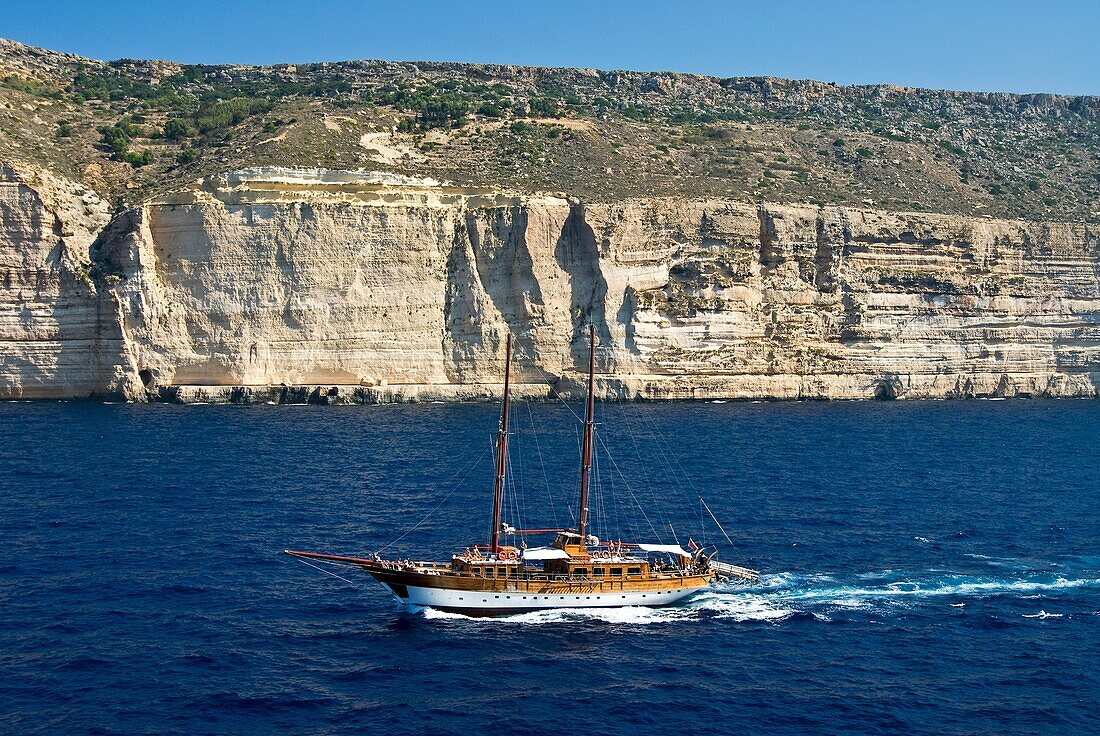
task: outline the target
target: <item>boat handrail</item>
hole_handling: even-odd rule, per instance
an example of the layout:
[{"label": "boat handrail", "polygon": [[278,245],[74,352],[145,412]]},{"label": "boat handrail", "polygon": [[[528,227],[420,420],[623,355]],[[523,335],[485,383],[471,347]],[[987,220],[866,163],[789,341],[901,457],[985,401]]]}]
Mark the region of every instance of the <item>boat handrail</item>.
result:
[{"label": "boat handrail", "polygon": [[[490,580],[506,582],[520,581],[527,582],[558,582],[584,584],[595,584],[613,582],[636,582],[649,579],[668,580],[681,579],[699,573],[689,570],[643,575],[600,576],[600,577],[538,573],[532,572],[506,576],[496,576],[481,574],[476,574],[465,570],[457,571],[445,568],[457,577]],[[440,569],[440,565],[429,567],[424,565],[425,569]]]}]

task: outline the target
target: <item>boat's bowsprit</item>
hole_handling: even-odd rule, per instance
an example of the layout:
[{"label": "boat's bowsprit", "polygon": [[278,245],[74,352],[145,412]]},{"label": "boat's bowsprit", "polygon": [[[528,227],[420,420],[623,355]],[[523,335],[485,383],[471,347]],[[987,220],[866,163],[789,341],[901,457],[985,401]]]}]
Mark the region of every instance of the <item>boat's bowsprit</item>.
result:
[{"label": "boat's bowsprit", "polygon": [[377,559],[355,557],[302,551],[286,549],[284,553],[295,557],[320,560],[323,561],[338,562],[359,565],[371,565],[377,563]]}]

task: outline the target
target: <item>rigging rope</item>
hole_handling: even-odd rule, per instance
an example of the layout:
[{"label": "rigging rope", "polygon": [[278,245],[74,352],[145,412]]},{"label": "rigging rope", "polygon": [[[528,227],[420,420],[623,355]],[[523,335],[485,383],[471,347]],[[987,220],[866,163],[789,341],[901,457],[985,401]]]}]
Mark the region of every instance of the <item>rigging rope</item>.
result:
[{"label": "rigging rope", "polygon": [[[520,473],[511,459],[511,448],[513,444],[517,446],[520,464],[522,467],[522,451],[518,442],[509,444],[509,451],[506,455],[505,460],[507,471],[507,479],[510,486],[510,499],[515,521],[509,525],[520,530],[525,527],[521,493],[517,489],[517,477]],[[519,487],[523,487],[522,477],[519,477],[518,482]],[[526,535],[520,535],[522,541],[526,543]]]},{"label": "rigging rope", "polygon": [[740,557],[744,555],[733,542],[709,507],[689,476],[684,470],[677,457],[664,442],[654,426],[644,412],[640,412],[639,416],[647,423],[650,435],[655,441],[661,454],[662,458],[671,471],[673,462],[680,471],[679,476],[675,475],[677,489],[686,503],[690,503],[690,499],[687,494],[687,490],[680,484],[678,477],[682,477],[693,495],[702,503],[716,525],[720,530],[735,554]]},{"label": "rigging rope", "polygon": [[[560,506],[551,491],[543,455],[541,451],[541,447],[530,401],[523,402],[526,406],[531,429],[531,433],[535,444],[547,497],[549,503],[550,509],[555,509]],[[572,509],[568,504],[564,504],[568,510],[571,520],[575,522],[575,516]]]},{"label": "rigging rope", "polygon": [[[685,471],[676,454],[644,410],[631,413],[640,421],[640,425],[652,441],[657,451],[656,455],[671,476],[673,487],[680,497],[685,509],[693,505],[690,496],[694,495],[719,529],[736,555],[743,556],[710,508],[690,477]],[[630,436],[636,452],[640,455],[640,450],[633,429],[634,421],[628,418],[624,406],[625,402],[617,401],[624,426]],[[666,509],[658,503],[658,508],[664,513],[666,523],[672,528],[671,519]],[[706,530],[700,508],[700,532],[705,540]],[[650,484],[648,468],[643,464],[643,472]]]},{"label": "rigging rope", "polygon": [[[642,456],[633,428],[633,421],[627,418],[623,402],[617,402],[619,405],[620,415],[622,419],[622,424],[626,429],[629,436],[634,447],[637,457],[641,458]],[[648,463],[640,463],[648,487],[653,495],[656,496],[656,485],[650,475],[649,470]],[[671,518],[665,505],[656,502],[655,506],[664,517],[664,521],[671,527]]]},{"label": "rigging rope", "polygon": [[569,403],[565,401],[550,382],[543,379],[543,382],[547,384],[551,391],[551,395],[563,404],[577,421],[579,423],[583,425],[585,421],[577,414],[573,410]]},{"label": "rigging rope", "polygon": [[[667,446],[659,431],[646,414],[643,409],[636,414],[642,422],[645,429],[648,433],[657,449],[657,455],[668,471],[673,487],[678,494],[685,509],[692,505],[692,501],[684,485],[684,481],[691,485],[691,479]],[[677,468],[672,467],[674,461]],[[694,495],[698,496],[697,491]]]},{"label": "rigging rope", "polygon": [[[598,432],[594,431],[593,436],[597,439],[611,461],[613,467],[619,476],[658,542],[663,542],[662,536],[657,532],[656,528],[646,513],[643,505],[639,500],[632,487],[615,461],[614,457]],[[550,395],[563,404],[579,425],[583,425],[584,421],[561,396],[552,383],[543,379],[550,390]],[[570,516],[574,516],[570,506]],[[578,446],[579,444],[579,433],[578,435]]]},{"label": "rigging rope", "polygon": [[330,575],[355,586],[355,582],[337,574],[310,563],[299,557],[294,557],[300,562],[325,574]]},{"label": "rigging rope", "polygon": [[475,467],[479,464],[485,455],[485,451],[478,455],[466,466],[464,474],[460,480],[453,484],[447,495],[416,524],[386,545],[377,550],[376,553],[380,553],[396,544],[409,534],[417,529],[421,526],[437,511],[445,504],[458,488],[469,476]]},{"label": "rigging rope", "polygon": [[[654,441],[661,461],[669,471],[675,489],[679,494],[686,510],[691,504],[690,495],[696,496],[735,553],[741,557],[741,553],[707,504],[689,476],[687,475],[678,459],[665,442],[643,410],[637,413],[641,425]],[[652,532],[659,542],[663,542],[661,535],[657,533],[656,528],[650,519],[637,495],[616,462],[612,453],[600,435],[594,431],[593,435],[599,442]],[[584,424],[583,420],[562,397],[553,384],[543,378],[542,380],[550,390],[550,395],[561,403],[579,424]],[[620,411],[636,452],[640,455],[640,449],[633,431],[632,421],[627,419],[624,404],[620,396]],[[649,485],[653,485],[646,467],[643,463],[643,472]],[[666,522],[675,535],[668,512],[664,511]],[[700,533],[706,534],[705,525],[700,521]],[[571,506],[567,504],[571,518],[576,522]],[[540,463],[542,460],[541,449],[539,449]],[[531,417],[532,427],[534,427],[533,415]],[[549,486],[547,481],[547,490],[549,499]],[[545,465],[542,466],[545,479]],[[530,415],[530,405],[528,409]]]},{"label": "rigging rope", "polygon": [[729,535],[726,532],[701,495],[699,499],[702,505],[707,511],[710,514],[711,518],[722,533],[730,545],[740,557],[741,553],[737,549]]},{"label": "rigging rope", "polygon": [[658,542],[663,543],[663,539],[656,529],[646,513],[644,508],[637,498],[631,486],[604,442],[600,433],[593,432],[594,436],[599,442],[607,454],[614,468],[618,473],[624,484],[634,500]]}]

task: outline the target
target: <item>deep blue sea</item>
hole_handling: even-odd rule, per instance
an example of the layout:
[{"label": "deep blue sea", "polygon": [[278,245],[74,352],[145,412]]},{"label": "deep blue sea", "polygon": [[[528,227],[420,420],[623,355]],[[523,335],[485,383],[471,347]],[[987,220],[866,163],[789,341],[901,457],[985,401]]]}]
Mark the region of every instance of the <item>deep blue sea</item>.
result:
[{"label": "deep blue sea", "polygon": [[[1096,734],[1100,728],[1100,402],[1017,400],[942,402],[613,404],[598,406],[600,441],[593,515],[600,536],[721,543],[724,559],[762,570],[762,585],[718,588],[666,609],[536,613],[489,620],[404,609],[375,582],[353,570],[324,574],[280,553],[285,547],[332,552],[438,558],[487,535],[492,470],[489,449],[498,411],[494,405],[419,405],[360,407],[106,405],[90,403],[5,403],[0,412],[0,734],[652,734],[803,733]],[[515,408],[509,522],[530,527],[567,524],[577,482],[577,423],[564,404],[520,404]],[[698,502],[701,493],[734,542],[731,548]]]}]

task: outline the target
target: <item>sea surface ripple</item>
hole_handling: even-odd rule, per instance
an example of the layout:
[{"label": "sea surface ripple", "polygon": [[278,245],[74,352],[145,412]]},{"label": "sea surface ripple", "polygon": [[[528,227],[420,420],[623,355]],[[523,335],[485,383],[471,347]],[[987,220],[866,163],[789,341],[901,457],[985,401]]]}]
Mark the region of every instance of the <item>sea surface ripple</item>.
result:
[{"label": "sea surface ripple", "polygon": [[[104,405],[88,403],[0,403],[0,531],[6,546],[0,570],[0,734],[480,734],[485,732],[635,734],[817,733],[1095,734],[1100,725],[1100,403],[1038,400],[995,402],[692,403],[601,405],[593,516],[599,535],[722,543],[724,559],[763,570],[760,585],[720,585],[669,608],[535,612],[485,620],[404,607],[356,570],[325,575],[279,553],[284,547],[356,554],[383,548],[393,555],[437,559],[486,535],[491,477],[489,450],[498,410],[490,405],[421,405],[335,408]],[[576,485],[577,423],[564,405],[517,405],[511,475],[523,494],[509,494],[505,519],[540,526],[566,525]],[[732,551],[697,502],[701,492],[737,545]]]}]

